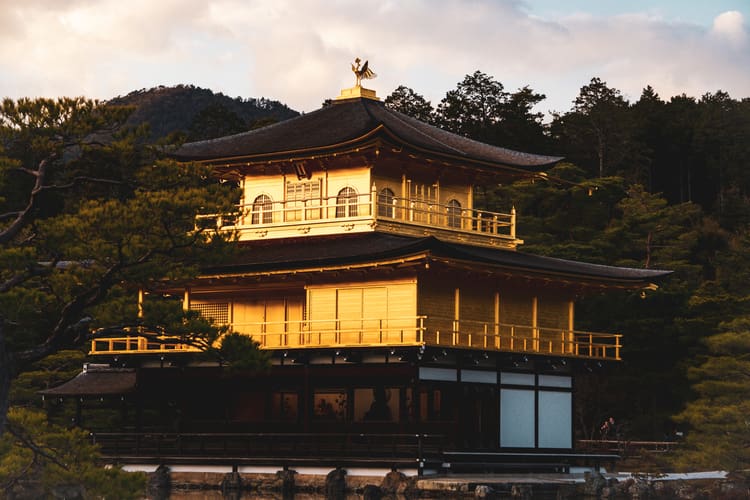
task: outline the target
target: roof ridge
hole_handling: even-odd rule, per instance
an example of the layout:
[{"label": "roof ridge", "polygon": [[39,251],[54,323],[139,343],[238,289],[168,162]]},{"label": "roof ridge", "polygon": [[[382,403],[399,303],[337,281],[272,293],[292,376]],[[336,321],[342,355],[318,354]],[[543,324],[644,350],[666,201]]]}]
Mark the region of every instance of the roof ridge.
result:
[{"label": "roof ridge", "polygon": [[[430,136],[413,125],[404,120],[401,116],[411,118],[406,115],[395,110],[393,110],[384,106],[387,112],[392,113],[390,114],[401,123],[417,133],[422,136],[433,142],[437,143],[445,147],[454,151],[462,156],[466,156],[466,154],[462,151]],[[425,122],[420,122],[441,131],[445,132],[444,130],[429,124]]]}]

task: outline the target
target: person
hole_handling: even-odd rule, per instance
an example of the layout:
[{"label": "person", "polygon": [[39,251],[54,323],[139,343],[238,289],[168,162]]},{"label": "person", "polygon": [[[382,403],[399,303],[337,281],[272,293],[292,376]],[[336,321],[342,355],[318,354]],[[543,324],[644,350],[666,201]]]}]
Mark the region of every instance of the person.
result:
[{"label": "person", "polygon": [[604,421],[600,428],[601,438],[603,440],[609,439],[611,434],[615,432],[615,422],[614,418],[610,416],[609,418]]}]

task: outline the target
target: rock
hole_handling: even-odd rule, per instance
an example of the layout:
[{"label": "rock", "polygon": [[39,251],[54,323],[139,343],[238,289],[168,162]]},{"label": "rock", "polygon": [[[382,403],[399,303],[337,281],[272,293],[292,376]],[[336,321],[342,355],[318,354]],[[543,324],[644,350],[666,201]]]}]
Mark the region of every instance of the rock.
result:
[{"label": "rock", "polygon": [[714,484],[709,493],[709,497],[725,500],[744,500],[750,498],[750,489],[745,481],[741,479],[720,480]]},{"label": "rock", "polygon": [[391,470],[384,478],[380,486],[380,490],[386,495],[403,494],[409,489],[412,483],[407,476],[396,470]]},{"label": "rock", "polygon": [[286,468],[276,472],[275,491],[280,492],[283,498],[293,498],[295,491],[295,477],[298,472]]},{"label": "rock", "polygon": [[325,492],[327,500],[344,500],[346,488],[346,472],[343,468],[338,467],[327,474],[325,484]]},{"label": "rock", "polygon": [[603,489],[603,488],[607,486],[607,481],[601,473],[597,471],[587,472],[584,475],[583,495],[587,496],[600,497]]},{"label": "rock", "polygon": [[373,485],[368,484],[364,486],[363,493],[363,500],[379,500],[383,497],[383,493],[380,487]]},{"label": "rock", "polygon": [[528,485],[512,485],[510,493],[511,493],[511,498],[521,500],[533,500],[533,494],[532,487]]},{"label": "rock", "polygon": [[494,493],[494,491],[490,486],[486,485],[478,485],[475,487],[474,494],[475,498],[483,498],[481,499],[491,498]]},{"label": "rock", "polygon": [[652,488],[655,498],[675,498],[675,485],[670,481],[657,481],[652,484]]},{"label": "rock", "polygon": [[697,493],[695,487],[687,482],[682,481],[678,481],[673,488],[674,493],[674,497],[680,500],[697,500]]},{"label": "rock", "polygon": [[229,496],[234,496],[242,491],[242,478],[238,472],[232,472],[224,475],[221,482],[221,487],[222,495],[226,497]]},{"label": "rock", "polygon": [[632,500],[650,500],[654,496],[650,481],[639,479],[635,479],[630,485],[627,492]]},{"label": "rock", "polygon": [[561,485],[558,489],[556,495],[556,500],[572,500],[577,498],[577,493],[575,485],[565,485]]},{"label": "rock", "polygon": [[158,466],[153,473],[149,474],[147,486],[148,494],[149,498],[156,500],[168,500],[171,492],[171,477],[169,467],[162,464]]}]

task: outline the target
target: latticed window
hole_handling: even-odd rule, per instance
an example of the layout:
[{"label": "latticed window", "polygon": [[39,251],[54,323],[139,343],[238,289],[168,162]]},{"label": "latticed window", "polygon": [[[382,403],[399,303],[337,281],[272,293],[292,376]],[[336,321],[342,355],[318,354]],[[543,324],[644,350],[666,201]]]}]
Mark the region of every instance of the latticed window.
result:
[{"label": "latticed window", "polygon": [[219,303],[199,303],[190,303],[190,309],[192,310],[199,311],[203,317],[211,319],[218,325],[225,325],[229,324],[229,303],[225,302]]},{"label": "latticed window", "polygon": [[448,202],[447,207],[447,218],[446,222],[448,227],[457,228],[461,228],[461,205],[459,201],[453,199]]},{"label": "latticed window", "polygon": [[272,208],[273,204],[271,198],[264,194],[255,198],[252,207],[252,212],[251,223],[254,224],[261,224],[259,223],[267,224],[272,222]]},{"label": "latticed window", "polygon": [[[287,209],[286,213],[285,220],[290,221],[302,220],[303,212],[303,208],[320,207],[321,191],[321,183],[319,179],[310,181],[292,182],[290,181],[286,183],[286,205]],[[305,215],[305,219],[318,218],[319,213],[318,209],[309,209]]]},{"label": "latticed window", "polygon": [[395,218],[395,202],[396,204],[395,193],[389,188],[383,188],[378,195],[378,216],[383,217]]},{"label": "latticed window", "polygon": [[357,194],[353,187],[345,187],[339,191],[337,196],[336,217],[351,217],[357,215]]}]

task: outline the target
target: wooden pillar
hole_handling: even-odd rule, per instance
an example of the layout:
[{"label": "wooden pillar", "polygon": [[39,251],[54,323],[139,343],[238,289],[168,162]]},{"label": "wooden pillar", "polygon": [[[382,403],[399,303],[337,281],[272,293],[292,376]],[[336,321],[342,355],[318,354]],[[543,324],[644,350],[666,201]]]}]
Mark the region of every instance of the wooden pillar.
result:
[{"label": "wooden pillar", "polygon": [[493,330],[494,338],[494,348],[501,348],[500,333],[500,293],[495,291],[494,298],[494,326]]},{"label": "wooden pillar", "polygon": [[302,395],[301,414],[302,420],[303,432],[310,433],[312,414],[313,414],[314,396],[312,392],[312,388],[310,382],[309,366],[305,362],[304,369],[304,375]]},{"label": "wooden pillar", "polygon": [[405,173],[402,173],[401,186],[401,202],[402,208],[400,216],[400,220],[406,220],[408,216],[408,212],[407,211],[409,203],[408,199],[407,182],[407,178]]},{"label": "wooden pillar", "polygon": [[538,297],[534,296],[532,299],[532,325],[533,347],[534,351],[538,352],[540,347],[540,334],[538,326]]},{"label": "wooden pillar", "polygon": [[574,348],[574,314],[575,304],[573,300],[570,300],[568,304],[568,324],[567,341],[566,352],[573,352]]},{"label": "wooden pillar", "polygon": [[144,315],[143,303],[144,301],[144,290],[139,288],[138,293],[138,305],[137,316],[139,319],[143,319]]},{"label": "wooden pillar", "polygon": [[460,289],[455,287],[454,294],[454,311],[453,334],[452,345],[458,345],[460,342]]}]

